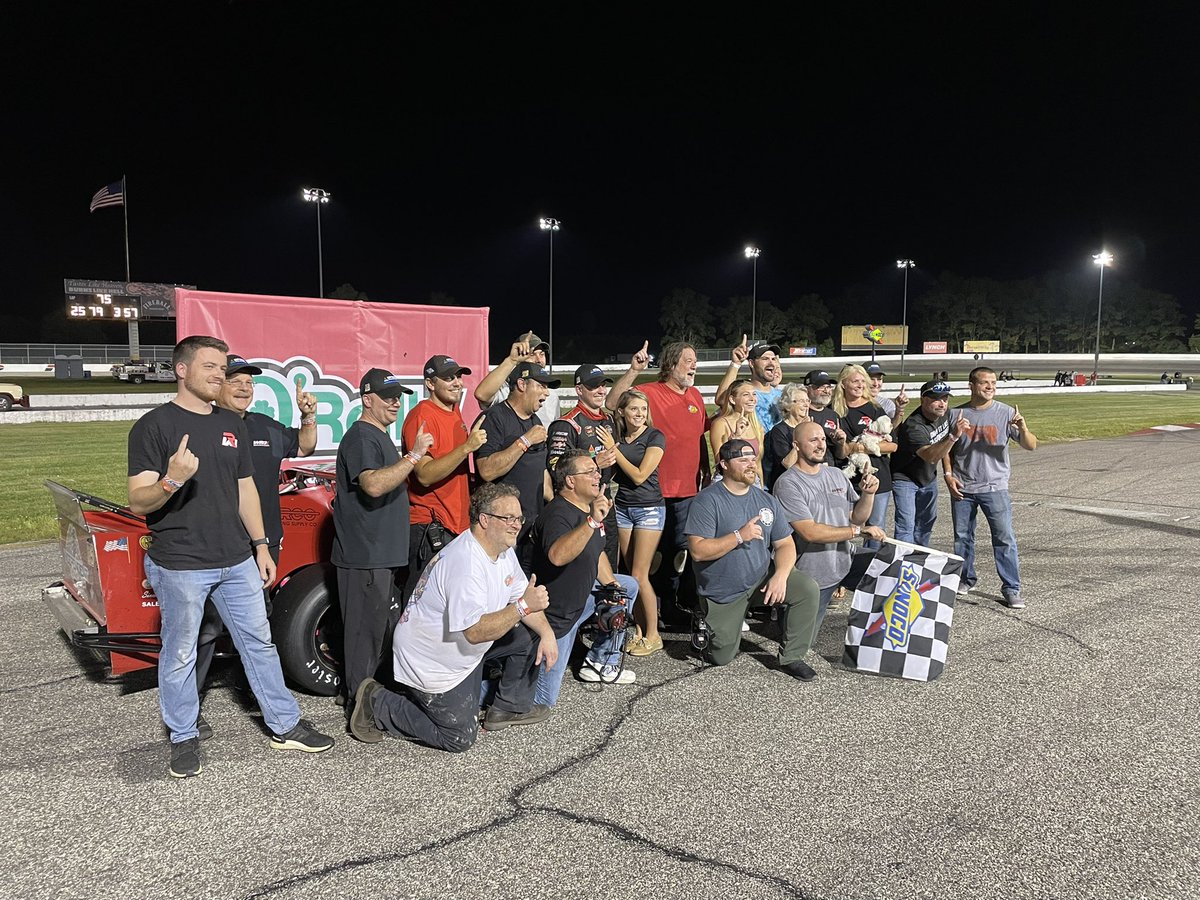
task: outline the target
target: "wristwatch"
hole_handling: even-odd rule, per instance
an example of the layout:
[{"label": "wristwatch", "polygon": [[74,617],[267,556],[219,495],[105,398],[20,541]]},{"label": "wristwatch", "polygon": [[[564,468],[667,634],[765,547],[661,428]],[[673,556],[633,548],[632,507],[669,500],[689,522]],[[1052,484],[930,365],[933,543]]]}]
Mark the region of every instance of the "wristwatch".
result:
[{"label": "wristwatch", "polygon": [[266,536],[261,538],[252,540],[251,542],[252,548],[256,549],[260,546],[269,546],[269,540]]}]

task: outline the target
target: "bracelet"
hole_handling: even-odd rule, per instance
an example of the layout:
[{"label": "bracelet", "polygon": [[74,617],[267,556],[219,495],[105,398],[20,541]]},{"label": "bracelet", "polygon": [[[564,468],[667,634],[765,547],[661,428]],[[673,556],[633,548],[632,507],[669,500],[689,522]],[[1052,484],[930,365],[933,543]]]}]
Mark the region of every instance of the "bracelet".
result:
[{"label": "bracelet", "polygon": [[740,530],[736,530],[733,533],[736,539],[738,546],[744,544],[745,540],[741,535]]},{"label": "bracelet", "polygon": [[515,605],[520,619],[524,619],[531,611],[522,597],[517,599]]},{"label": "bracelet", "polygon": [[422,456],[416,454],[412,451],[410,451],[405,454],[405,458],[409,460],[414,466],[419,463],[422,458]]},{"label": "bracelet", "polygon": [[586,519],[587,523],[593,530],[601,528],[601,524],[595,521],[593,517],[589,514]]},{"label": "bracelet", "polygon": [[857,525],[851,525],[853,534],[851,539],[858,538],[861,534],[861,527]]},{"label": "bracelet", "polygon": [[532,445],[528,439],[522,434],[517,440],[523,445],[523,452],[526,452],[530,450]]},{"label": "bracelet", "polygon": [[316,424],[316,419],[315,415],[311,415],[313,416],[302,417],[300,421],[301,426],[307,426]]},{"label": "bracelet", "polygon": [[172,494],[183,487],[183,482],[177,481],[167,477],[163,477],[160,482],[160,485],[167,494]]}]

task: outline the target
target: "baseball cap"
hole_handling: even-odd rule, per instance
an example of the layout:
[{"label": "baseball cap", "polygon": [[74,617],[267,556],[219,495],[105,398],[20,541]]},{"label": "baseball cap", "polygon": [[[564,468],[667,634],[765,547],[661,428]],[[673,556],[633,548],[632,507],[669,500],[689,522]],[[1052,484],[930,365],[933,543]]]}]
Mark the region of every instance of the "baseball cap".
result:
[{"label": "baseball cap", "polygon": [[507,380],[511,384],[522,378],[532,379],[550,388],[559,388],[562,381],[553,377],[546,368],[533,363],[525,363],[516,367]]},{"label": "baseball cap", "polygon": [[574,385],[580,385],[581,384],[589,388],[594,388],[604,383],[613,384],[612,379],[607,376],[599,366],[586,364],[577,368],[574,375]]},{"label": "baseball cap", "polygon": [[886,376],[887,374],[882,368],[881,366],[876,363],[870,363],[864,366],[867,376]]},{"label": "baseball cap", "polygon": [[812,370],[807,373],[804,378],[804,384],[807,386],[819,386],[829,384],[835,384],[836,380],[828,372],[821,370]]},{"label": "baseball cap", "polygon": [[769,351],[774,353],[778,356],[781,352],[781,348],[777,345],[764,342],[760,342],[753,345],[748,352],[748,360],[756,360]]},{"label": "baseball cap", "polygon": [[404,394],[411,394],[415,392],[401,383],[399,378],[387,370],[380,368],[372,368],[362,376],[360,384],[360,393],[364,395],[373,393],[384,399],[394,399]]},{"label": "baseball cap", "polygon": [[261,375],[263,370],[259,367],[253,365],[241,356],[234,354],[227,354],[227,367],[225,372],[226,378],[241,373],[247,373],[253,375]]},{"label": "baseball cap", "polygon": [[515,342],[524,342],[528,343],[531,352],[541,349],[545,352],[549,352],[549,344],[531,331],[519,335]]},{"label": "baseball cap", "polygon": [[757,453],[751,443],[743,439],[733,438],[726,441],[721,447],[719,453],[719,458],[728,461],[738,457],[746,456],[757,457]]},{"label": "baseball cap", "polygon": [[459,365],[454,358],[444,355],[435,355],[426,361],[423,369],[425,377],[431,377],[452,378],[458,374],[468,375],[472,373],[470,369]]},{"label": "baseball cap", "polygon": [[951,390],[949,384],[941,380],[925,382],[920,389],[921,396],[930,396],[934,397],[951,395]]}]

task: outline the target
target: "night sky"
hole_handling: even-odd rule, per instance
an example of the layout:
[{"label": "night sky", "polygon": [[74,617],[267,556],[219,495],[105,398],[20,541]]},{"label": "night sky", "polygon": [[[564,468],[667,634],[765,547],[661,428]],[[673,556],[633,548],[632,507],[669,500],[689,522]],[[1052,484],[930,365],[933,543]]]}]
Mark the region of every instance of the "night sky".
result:
[{"label": "night sky", "polygon": [[[300,188],[317,185],[333,193],[322,213],[326,292],[347,281],[374,300],[424,301],[434,290],[491,310],[494,351],[524,327],[545,329],[548,247],[536,219],[550,214],[564,223],[555,240],[555,330],[620,334],[622,351],[658,334],[658,301],[673,287],[691,287],[718,300],[751,291],[745,244],[760,245],[758,297],[784,306],[801,294],[818,292],[834,306],[847,293],[863,299],[847,321],[898,321],[902,278],[894,259],[914,257],[912,297],[942,271],[1006,279],[1084,267],[1102,246],[1116,253],[1119,276],[1178,296],[1190,318],[1200,305],[1194,249],[1200,247],[1196,14],[1078,6],[1058,12],[1002,4],[916,9],[855,4],[847,13],[751,6],[647,8],[590,4],[436,4],[386,15],[354,3],[93,4],[86,13],[6,8],[5,292],[0,341],[42,339],[44,314],[62,306],[62,278],[124,278],[121,209],[86,210],[96,189],[127,175],[133,278],[225,291],[310,296],[317,292],[316,215]],[[142,340],[169,343],[173,335],[151,331]]]}]

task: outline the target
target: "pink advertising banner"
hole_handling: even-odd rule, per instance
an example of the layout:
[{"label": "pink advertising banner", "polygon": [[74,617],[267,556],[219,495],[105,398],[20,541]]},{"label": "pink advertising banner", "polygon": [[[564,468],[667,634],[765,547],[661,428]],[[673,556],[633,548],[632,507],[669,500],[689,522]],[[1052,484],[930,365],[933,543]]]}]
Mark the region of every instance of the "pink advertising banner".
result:
[{"label": "pink advertising banner", "polygon": [[227,342],[232,351],[265,370],[256,380],[255,402],[251,410],[272,416],[286,425],[298,425],[299,416],[294,400],[297,383],[318,398],[318,452],[333,452],[347,427],[359,416],[358,384],[362,374],[374,366],[390,370],[417,393],[404,397],[404,408],[394,430],[397,438],[405,413],[425,395],[422,368],[427,359],[436,354],[448,354],[473,373],[465,377],[463,415],[469,425],[478,407],[471,393],[487,372],[489,309],[223,293],[176,289],[177,338],[195,334],[210,334]]}]

